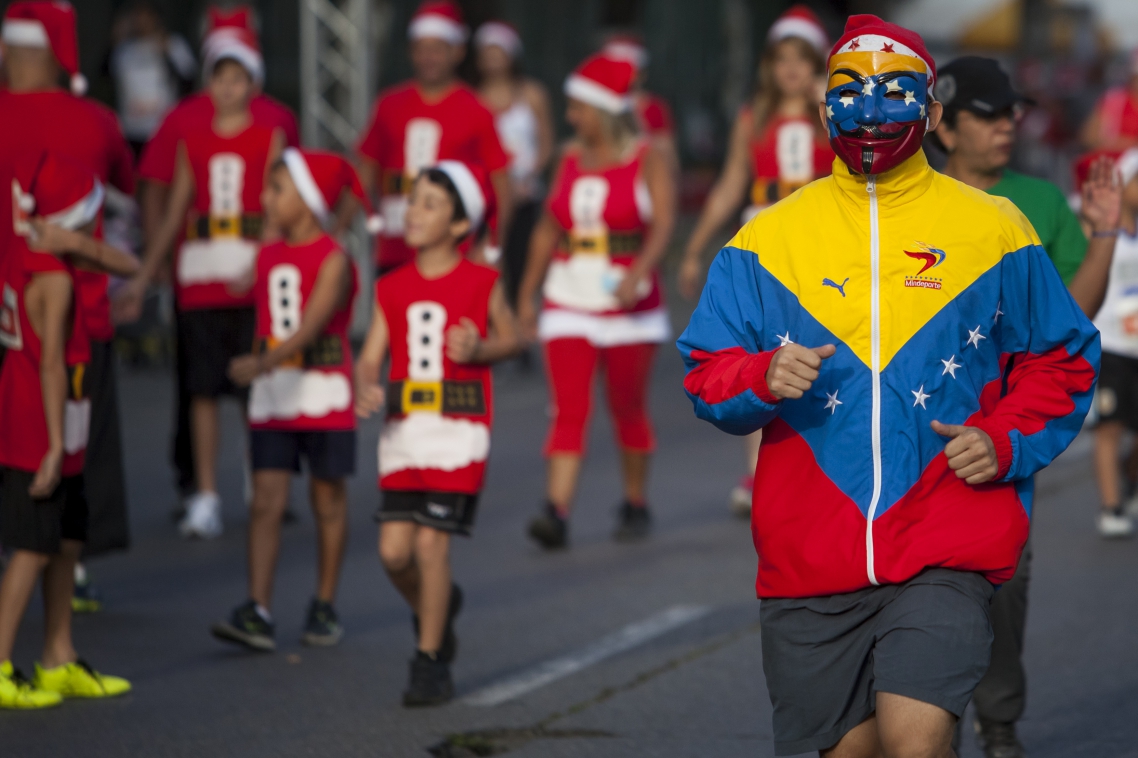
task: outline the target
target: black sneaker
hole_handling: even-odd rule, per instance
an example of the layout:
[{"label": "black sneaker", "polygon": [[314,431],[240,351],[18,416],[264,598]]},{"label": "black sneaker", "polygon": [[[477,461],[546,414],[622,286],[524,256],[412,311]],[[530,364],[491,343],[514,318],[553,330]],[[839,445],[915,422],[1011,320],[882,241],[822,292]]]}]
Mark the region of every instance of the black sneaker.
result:
[{"label": "black sneaker", "polygon": [[1015,723],[1002,723],[977,720],[975,726],[979,740],[984,751],[985,758],[1026,758],[1026,752],[1016,735]]},{"label": "black sneaker", "polygon": [[552,503],[547,503],[542,513],[531,521],[528,528],[529,535],[538,542],[547,550],[561,549],[567,547],[567,521],[561,517]]},{"label": "black sneaker", "polygon": [[637,541],[646,537],[650,531],[651,519],[647,506],[634,506],[628,501],[624,501],[620,507],[619,522],[618,526],[614,533],[614,539],[621,542]]},{"label": "black sneaker", "polygon": [[264,619],[256,610],[256,604],[252,599],[234,609],[228,620],[217,622],[211,628],[212,635],[223,641],[240,644],[257,651],[275,651],[274,628],[272,623]]},{"label": "black sneaker", "polygon": [[410,665],[410,677],[408,686],[403,696],[403,706],[408,707],[417,707],[441,705],[452,699],[454,690],[448,664],[437,656],[433,657],[418,650]]},{"label": "black sneaker", "polygon": [[[456,584],[452,583],[450,598],[448,605],[448,611],[443,639],[437,655],[439,659],[449,664],[453,661],[457,653],[458,641],[453,628],[453,623],[462,608],[464,597],[461,588]],[[413,629],[416,643],[418,643],[420,630],[420,623],[417,615],[412,614]]]},{"label": "black sneaker", "polygon": [[316,647],[327,647],[336,645],[342,638],[343,630],[338,620],[338,616],[330,603],[314,598],[311,602],[308,610],[306,624],[301,640],[304,645]]}]

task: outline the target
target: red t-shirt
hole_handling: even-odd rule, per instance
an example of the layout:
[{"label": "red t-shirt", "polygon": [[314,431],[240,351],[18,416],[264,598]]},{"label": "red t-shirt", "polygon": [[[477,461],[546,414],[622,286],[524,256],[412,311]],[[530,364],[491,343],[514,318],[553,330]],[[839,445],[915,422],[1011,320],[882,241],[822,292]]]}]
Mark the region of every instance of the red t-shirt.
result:
[{"label": "red t-shirt", "polygon": [[465,318],[472,319],[482,337],[488,334],[490,294],[499,274],[462,258],[450,273],[435,279],[425,279],[412,261],[376,282],[376,301],[382,309],[389,328],[391,364],[389,373],[387,418],[379,442],[379,487],[385,490],[453,492],[475,494],[481,490],[489,448],[492,413],[492,380],[488,364],[455,364],[445,354],[445,330]]},{"label": "red t-shirt", "polygon": [[[173,180],[176,164],[177,144],[189,134],[195,131],[211,129],[214,113],[214,106],[208,94],[201,92],[187,96],[171,109],[144,148],[139,160],[138,171],[141,179],[169,185]],[[295,115],[287,106],[262,93],[250,101],[250,110],[254,124],[281,129],[284,134],[287,146],[299,146],[299,135]]]},{"label": "red t-shirt", "polygon": [[830,174],[835,155],[828,142],[820,137],[812,119],[775,116],[768,122],[760,135],[752,140],[751,151],[753,183],[751,201],[753,206],[762,207],[777,202],[811,181]]},{"label": "red t-shirt", "polygon": [[492,113],[479,101],[475,92],[465,84],[457,84],[436,102],[425,102],[416,83],[408,82],[385,91],[378,99],[368,128],[358,146],[359,154],[378,165],[380,209],[386,225],[377,240],[377,262],[380,269],[389,270],[414,258],[415,252],[403,242],[406,197],[412,181],[421,170],[443,160],[453,159],[481,165],[488,173],[508,167],[509,159],[500,142]]},{"label": "red t-shirt", "polygon": [[[358,285],[353,264],[351,294],[340,306],[318,340],[293,361],[257,378],[252,385],[248,411],[250,428],[305,431],[326,430],[350,430],[355,428],[352,385],[352,355],[348,336],[353,304]],[[256,284],[254,290],[257,311],[256,332],[258,347],[267,351],[290,338],[300,328],[306,306],[322,266],[329,256],[343,251],[332,237],[325,234],[309,244],[293,246],[281,241],[263,247],[258,255]]]},{"label": "red t-shirt", "polygon": [[249,307],[254,303],[252,288],[240,293],[240,285],[250,281],[260,243],[261,194],[275,130],[254,123],[237,135],[222,137],[210,129],[192,132],[183,138],[195,185],[194,203],[187,215],[186,229],[193,232],[179,246],[175,262],[175,292],[179,309],[183,310]]},{"label": "red t-shirt", "polygon": [[662,97],[648,92],[642,92],[635,97],[635,109],[638,120],[644,133],[650,136],[671,136],[674,132],[674,122],[670,107]]},{"label": "red t-shirt", "polygon": [[[10,187],[14,176],[14,163],[19,156],[32,152],[50,150],[94,172],[104,182],[128,194],[134,193],[133,158],[113,112],[96,101],[78,97],[60,89],[33,93],[14,93],[6,90],[0,91],[0,181],[4,187]],[[87,331],[91,338],[104,341],[114,337],[110,315],[106,274],[78,271],[75,275],[77,296],[83,312]],[[0,255],[4,254],[14,236],[11,202],[0,202]]]},{"label": "red t-shirt", "polygon": [[1098,137],[1105,143],[1109,144],[1119,139],[1138,139],[1138,102],[1129,87],[1116,87],[1108,90],[1100,99],[1096,107],[1100,120]]}]

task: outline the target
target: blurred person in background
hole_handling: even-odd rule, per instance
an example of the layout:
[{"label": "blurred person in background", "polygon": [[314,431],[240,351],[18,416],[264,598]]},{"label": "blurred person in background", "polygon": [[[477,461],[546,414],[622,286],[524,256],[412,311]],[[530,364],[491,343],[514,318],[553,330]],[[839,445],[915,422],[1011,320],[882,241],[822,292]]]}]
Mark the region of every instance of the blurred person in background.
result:
[{"label": "blurred person in background", "polygon": [[548,94],[540,82],[521,74],[520,58],[523,48],[520,36],[513,26],[501,21],[491,21],[480,26],[474,37],[478,78],[477,83],[479,97],[494,115],[500,141],[510,157],[509,174],[514,201],[513,220],[509,229],[501,230],[504,241],[501,269],[504,273],[507,301],[515,308],[530,237],[540,215],[544,192],[543,177],[552,158],[555,137],[552,112]]},{"label": "blurred person in background", "polygon": [[[595,373],[602,366],[620,454],[624,491],[615,538],[622,541],[644,538],[650,527],[646,487],[655,438],[647,406],[652,365],[658,344],[668,339],[671,332],[658,270],[674,226],[677,183],[666,154],[654,141],[640,136],[633,117],[635,68],[628,62],[596,54],[582,63],[566,80],[567,119],[576,134],[561,155],[544,213],[534,233],[518,300],[519,319],[525,338],[543,342],[553,415],[545,450],[548,460],[547,489],[542,513],[529,524],[529,535],[549,550],[567,546],[567,522],[577,487],[591,407]],[[539,315],[535,304],[539,289],[545,303]]]},{"label": "blurred person in background", "polygon": [[1083,145],[1089,149],[1117,154],[1124,150],[1138,145],[1138,49],[1131,54],[1129,62],[1129,79],[1125,85],[1110,88],[1101,96],[1091,115],[1083,125],[1080,136]]},{"label": "blurred person in background", "polygon": [[108,69],[114,80],[119,117],[125,134],[136,156],[140,154],[143,146],[155,132],[163,118],[179,99],[191,91],[197,72],[197,64],[192,49],[181,35],[167,32],[156,9],[150,0],[135,0],[117,20],[112,28],[112,49],[108,61]]},{"label": "blurred person in background", "polygon": [[381,276],[414,259],[415,251],[404,242],[404,219],[411,187],[420,172],[442,160],[458,160],[481,166],[488,173],[498,201],[498,229],[508,229],[512,218],[510,160],[499,139],[493,114],[478,99],[478,93],[457,79],[457,69],[465,57],[468,32],[460,7],[451,0],[429,0],[420,4],[408,27],[413,79],[380,92],[369,124],[358,145],[360,178],[369,196],[379,195],[378,208],[385,224],[377,239],[376,276]]},{"label": "blurred person in background", "polygon": [[679,176],[680,166],[673,114],[665,98],[646,89],[650,56],[642,38],[634,34],[617,34],[610,37],[602,49],[602,54],[614,59],[627,61],[633,65],[636,71],[632,95],[634,115],[641,132],[647,136],[667,159],[672,170]]},{"label": "blurred person in background", "polygon": [[[1100,158],[1082,189],[1082,212],[1093,233],[1089,243],[1060,189],[1046,181],[1018,173],[1008,168],[1016,141],[1016,125],[1028,100],[1013,89],[1010,79],[995,60],[969,56],[956,59],[942,68],[935,92],[944,107],[944,115],[932,138],[948,155],[944,173],[978,189],[1012,200],[1034,226],[1044,249],[1084,314],[1093,318],[1104,301],[1118,230],[1121,195],[1120,186],[1112,178],[1113,161]],[[977,715],[977,732],[988,758],[1019,758],[1025,754],[1014,729],[1025,707],[1026,681],[1021,658],[1032,556],[1031,541],[1026,545],[1013,578],[995,594],[991,608],[994,637],[990,667],[972,696]],[[1103,534],[1114,534],[1130,524],[1116,523],[1125,517],[1106,510],[1098,523]],[[1118,369],[1112,370],[1105,333],[1100,387],[1115,383]],[[1117,447],[1110,472],[1117,477]],[[1138,377],[1133,368],[1124,377]]]},{"label": "blurred person in background", "polygon": [[[210,128],[215,112],[214,103],[205,90],[184,97],[165,117],[143,149],[138,165],[138,176],[142,182],[139,198],[144,234],[152,234],[158,228],[166,208],[170,187],[174,177],[178,144],[188,135]],[[171,446],[171,459],[176,471],[176,482],[181,498],[174,515],[180,519],[184,513],[184,500],[194,495],[195,481],[190,426],[190,396],[185,390],[187,362],[180,342],[175,357],[176,387],[175,428]],[[282,130],[287,146],[299,147],[299,131],[295,115],[288,107],[265,94],[260,85],[255,85],[255,92],[249,107],[254,123]],[[242,5],[223,10],[212,5],[206,12],[205,40],[218,29],[229,29],[231,34],[241,30],[255,36],[257,27],[255,15],[250,7]],[[142,314],[146,291],[136,286],[126,286],[115,293],[116,318],[127,323],[137,321]],[[181,320],[181,313],[175,304],[175,332]]]},{"label": "blurred person in background", "polygon": [[[704,270],[702,258],[712,239],[750,196],[741,220],[743,224],[763,208],[783,198],[810,181],[830,173],[834,155],[817,112],[820,77],[824,74],[828,37],[818,18],[806,6],[794,6],[772,25],[758,71],[758,87],[752,102],[740,109],[733,127],[723,171],[710,193],[687,244],[679,275],[680,294],[689,299],[697,297]],[[728,496],[731,511],[743,519],[750,515],[755,471],[762,431],[745,437],[747,472]]]}]

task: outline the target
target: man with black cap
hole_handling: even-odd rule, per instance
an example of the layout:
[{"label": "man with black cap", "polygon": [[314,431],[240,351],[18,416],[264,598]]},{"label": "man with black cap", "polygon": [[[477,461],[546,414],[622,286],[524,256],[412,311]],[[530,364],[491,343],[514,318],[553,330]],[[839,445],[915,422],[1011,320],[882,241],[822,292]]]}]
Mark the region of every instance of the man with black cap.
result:
[{"label": "man with black cap", "polygon": [[[1028,99],[1016,92],[996,60],[970,56],[957,59],[943,67],[934,94],[944,106],[944,115],[932,138],[948,155],[944,173],[971,186],[1013,201],[1036,229],[1043,246],[1081,309],[1092,319],[1103,302],[1120,219],[1121,189],[1109,158],[1095,163],[1082,190],[1082,215],[1093,231],[1089,243],[1060,189],[1048,182],[1008,170],[1015,141],[1016,123]],[[994,635],[989,670],[973,693],[978,733],[987,758],[1019,758],[1026,754],[1016,735],[1015,725],[1025,709],[1026,681],[1021,659],[1032,553],[1030,541],[1024,550],[1014,577],[996,592],[990,609]]]}]

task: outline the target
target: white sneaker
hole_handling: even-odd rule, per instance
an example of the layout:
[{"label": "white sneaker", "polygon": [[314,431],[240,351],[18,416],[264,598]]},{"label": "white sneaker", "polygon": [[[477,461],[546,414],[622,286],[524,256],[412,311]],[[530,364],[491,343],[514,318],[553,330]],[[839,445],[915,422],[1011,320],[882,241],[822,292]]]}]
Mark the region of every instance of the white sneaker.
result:
[{"label": "white sneaker", "polygon": [[219,496],[212,492],[199,492],[188,499],[186,513],[179,525],[179,530],[182,535],[187,538],[213,539],[220,536],[223,532],[223,524],[221,518],[221,502]]},{"label": "white sneaker", "polygon": [[1097,516],[1097,527],[1100,535],[1106,538],[1122,538],[1131,536],[1134,531],[1134,523],[1128,515],[1120,515],[1113,512],[1104,511]]}]

